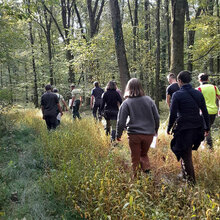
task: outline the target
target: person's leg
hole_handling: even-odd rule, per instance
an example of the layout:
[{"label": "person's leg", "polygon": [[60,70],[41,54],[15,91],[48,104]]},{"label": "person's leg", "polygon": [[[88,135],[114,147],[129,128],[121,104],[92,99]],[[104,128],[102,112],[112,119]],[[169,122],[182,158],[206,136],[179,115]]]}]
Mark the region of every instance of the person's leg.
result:
[{"label": "person's leg", "polygon": [[94,103],[92,114],[93,112],[93,116],[96,120],[97,118],[97,110],[98,106],[95,104]]},{"label": "person's leg", "polygon": [[111,120],[111,125],[112,129],[111,136],[111,141],[115,141],[116,129],[116,125],[117,121],[115,120]]},{"label": "person's leg", "polygon": [[139,135],[134,134],[130,134],[129,136],[128,134],[129,145],[131,153],[131,157],[133,172],[134,177],[136,177],[140,162],[141,148],[141,140],[139,136]]},{"label": "person's leg", "polygon": [[57,120],[56,116],[50,116],[50,119],[51,129],[54,129],[55,130],[58,124],[58,120]]},{"label": "person's leg", "polygon": [[47,127],[48,130],[51,130],[51,125],[49,116],[45,116],[45,120]]},{"label": "person's leg", "polygon": [[195,184],[195,176],[193,164],[192,159],[192,148],[189,147],[187,150],[182,153],[181,160],[181,165],[183,174],[183,178],[190,182],[190,183]]},{"label": "person's leg", "polygon": [[153,139],[153,136],[155,135],[140,135],[142,136],[141,147],[141,152],[140,159],[141,167],[143,171],[149,171],[150,169],[150,164],[148,154],[147,154]]},{"label": "person's leg", "polygon": [[75,111],[77,111],[75,113],[79,120],[80,119],[81,119],[79,111],[80,104],[80,100],[76,100],[75,107],[76,107]]},{"label": "person's leg", "polygon": [[98,106],[98,118],[100,122],[102,119],[101,105],[101,102]]},{"label": "person's leg", "polygon": [[216,116],[217,115],[209,115],[209,122],[210,130],[207,137],[206,136],[206,141],[209,146],[210,149],[212,149],[213,145],[213,143],[211,135],[211,127],[213,124],[215,120]]},{"label": "person's leg", "polygon": [[111,121],[110,120],[106,120],[106,135],[109,135],[110,133]]},{"label": "person's leg", "polygon": [[73,112],[73,119],[76,119],[77,116],[80,120],[79,110],[80,102],[80,101],[81,100],[76,100],[74,101]]}]

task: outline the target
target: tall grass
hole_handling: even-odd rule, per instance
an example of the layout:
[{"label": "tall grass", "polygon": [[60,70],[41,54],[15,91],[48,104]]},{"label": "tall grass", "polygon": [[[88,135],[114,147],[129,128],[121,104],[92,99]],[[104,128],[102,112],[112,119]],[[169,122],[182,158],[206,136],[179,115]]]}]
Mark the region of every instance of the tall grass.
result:
[{"label": "tall grass", "polygon": [[171,137],[166,135],[165,130],[165,124],[161,124],[158,143],[156,149],[150,149],[149,154],[152,167],[152,176],[147,176],[140,174],[136,180],[131,180],[130,154],[125,133],[119,147],[112,147],[108,137],[105,136],[103,125],[95,122],[92,118],[87,118],[73,122],[70,116],[65,116],[62,120],[61,125],[55,132],[48,132],[39,112],[35,111],[27,111],[24,113],[20,113],[15,116],[18,124],[22,123],[32,127],[35,131],[41,144],[43,144],[44,154],[48,160],[47,175],[45,178],[45,191],[50,184],[54,187],[58,197],[67,203],[73,211],[77,210],[84,217],[90,219],[192,219],[220,219],[220,157],[219,134],[215,135],[215,151],[211,152],[206,149],[200,149],[196,152],[193,152],[193,158],[197,181],[196,187],[191,187],[182,181],[178,180],[177,175],[180,171],[180,165],[171,151],[169,145]]}]

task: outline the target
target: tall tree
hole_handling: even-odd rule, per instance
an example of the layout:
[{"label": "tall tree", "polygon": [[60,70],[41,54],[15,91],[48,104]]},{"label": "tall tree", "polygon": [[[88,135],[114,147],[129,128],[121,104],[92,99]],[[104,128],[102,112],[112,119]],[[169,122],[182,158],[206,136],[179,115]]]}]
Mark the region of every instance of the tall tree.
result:
[{"label": "tall tree", "polygon": [[171,4],[172,8],[171,13],[171,64],[170,71],[176,74],[177,74],[184,69],[184,35],[185,15],[185,10],[186,0],[171,0]]},{"label": "tall tree", "polygon": [[[156,54],[156,71],[155,82],[155,86],[156,88],[160,88],[160,83],[159,85],[160,79],[160,8],[161,0],[157,0],[157,4],[156,21],[156,41],[157,45]],[[160,92],[160,90],[158,89],[156,89],[155,94],[155,103],[158,109],[159,109]]]},{"label": "tall tree", "polygon": [[[214,4],[215,0],[207,0],[207,13],[209,16],[213,16],[214,8]],[[210,73],[214,73],[214,59],[212,55],[213,54],[210,54],[209,63],[209,71]]]},{"label": "tall tree", "polygon": [[[36,65],[34,49],[34,41],[33,32],[32,21],[30,21],[28,22],[29,28],[29,34],[31,46],[32,62],[32,67],[34,79],[34,104],[36,108],[39,107],[38,98],[38,83],[37,78]],[[27,11],[28,10],[29,17],[31,17],[30,0],[27,0],[28,7]]]},{"label": "tall tree", "polygon": [[[191,29],[187,30],[187,41],[188,53],[187,70],[191,71],[192,73],[193,69],[193,62],[192,64],[193,56],[192,49],[194,45],[195,37],[195,30]],[[186,8],[185,6],[186,14],[186,20],[189,24],[191,20],[190,18],[190,15],[188,2],[186,2]],[[201,12],[202,8],[200,6],[196,11],[195,19],[199,19],[198,18]]]},{"label": "tall tree", "polygon": [[131,4],[130,6],[130,1],[128,0],[128,6],[130,15],[131,25],[132,23],[133,37],[133,61],[136,62],[137,58],[137,36],[138,20],[138,0],[135,0],[134,3],[134,13],[132,16]]},{"label": "tall tree", "polygon": [[120,80],[122,89],[122,93],[124,93],[127,81],[130,79],[130,74],[129,72],[127,59],[126,54],[124,41],[123,34],[122,26],[121,22],[120,9],[118,4],[118,0],[111,0],[109,1],[110,5],[110,8],[112,20],[112,24],[114,35],[115,42],[115,46],[120,75]]},{"label": "tall tree", "polygon": [[[72,63],[74,58],[74,57],[70,49],[69,48],[70,43],[71,27],[71,21],[73,21],[72,15],[72,11],[74,6],[75,0],[60,0],[61,14],[62,19],[63,31],[53,13],[46,5],[44,0],[41,0],[42,3],[45,9],[51,16],[56,26],[63,41],[66,46],[66,58],[68,62],[69,74],[69,82],[75,82],[75,76],[74,67]],[[64,34],[63,32],[64,29]]]},{"label": "tall tree", "polygon": [[[90,37],[93,38],[94,36],[94,35],[98,33],[100,18],[102,13],[105,1],[106,0],[103,0],[101,1],[101,5],[99,9],[99,11],[98,8],[99,0],[95,0],[94,6],[92,9],[92,0],[87,0],[87,5],[89,17],[90,27]],[[98,12],[96,11],[98,10]],[[97,17],[96,15],[97,13]]]},{"label": "tall tree", "polygon": [[167,55],[168,53],[167,58],[168,68],[170,68],[170,61],[171,53],[170,49],[171,51],[170,44],[170,20],[169,5],[169,0],[165,0],[165,13],[166,27],[166,31],[167,47]]},{"label": "tall tree", "polygon": [[[220,21],[219,5],[219,0],[216,0],[217,12],[218,24],[217,22],[218,26],[218,31],[217,29],[219,35],[220,33],[220,24],[219,19]],[[217,72],[219,75],[220,71],[220,52],[218,52],[217,59]]]}]

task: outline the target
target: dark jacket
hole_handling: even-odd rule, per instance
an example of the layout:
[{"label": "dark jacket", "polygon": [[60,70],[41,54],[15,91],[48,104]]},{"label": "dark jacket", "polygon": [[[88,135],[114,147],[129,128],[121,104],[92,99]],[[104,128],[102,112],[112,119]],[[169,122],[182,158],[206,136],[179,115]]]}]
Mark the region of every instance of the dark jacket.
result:
[{"label": "dark jacket", "polygon": [[54,93],[50,92],[46,92],[42,95],[41,100],[41,106],[43,106],[43,115],[46,116],[56,116],[58,113],[58,107],[57,105],[59,102],[58,96]]},{"label": "dark jacket", "polygon": [[101,111],[103,111],[107,113],[107,118],[105,117],[107,120],[116,120],[117,118],[117,114],[119,109],[118,107],[118,103],[120,104],[122,103],[122,99],[118,92],[116,90],[112,89],[109,89],[105,92],[104,93],[102,98],[102,102]]},{"label": "dark jacket", "polygon": [[[198,91],[192,88],[191,84],[186,84],[181,87],[178,91],[174,93],[171,102],[170,115],[168,127],[168,133],[176,122],[176,126],[173,131],[174,137],[171,142],[171,148],[178,160],[181,158],[182,152],[186,151],[190,148],[194,150],[197,150],[200,144],[204,139],[204,130],[209,131],[209,118],[205,103],[203,95]],[[203,117],[200,114],[200,110],[202,111]]]},{"label": "dark jacket", "polygon": [[169,132],[176,121],[178,125],[178,127],[182,129],[180,130],[195,128],[201,127],[203,123],[200,113],[200,109],[204,118],[205,130],[209,131],[209,118],[204,98],[202,94],[197,90],[193,89],[191,85],[190,84],[186,84],[181,87],[178,91],[174,93],[171,100],[170,115],[168,127],[167,131],[168,130]]}]

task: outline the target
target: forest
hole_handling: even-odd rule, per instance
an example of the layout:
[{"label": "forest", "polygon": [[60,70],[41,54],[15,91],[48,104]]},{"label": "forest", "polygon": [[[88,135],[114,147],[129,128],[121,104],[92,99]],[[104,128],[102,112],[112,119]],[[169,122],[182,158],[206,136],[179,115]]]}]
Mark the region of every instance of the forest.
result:
[{"label": "forest", "polygon": [[[192,73],[192,87],[199,87],[198,77],[199,73],[207,73],[212,84],[219,87],[220,83],[220,27],[219,0],[0,0],[0,171],[0,219],[163,219],[220,219],[220,138],[219,133],[220,117],[216,118],[212,131],[215,152],[210,152],[206,146],[201,146],[197,152],[192,152],[197,180],[196,186],[190,187],[176,179],[180,166],[170,149],[171,136],[166,135],[169,111],[166,101],[167,76],[170,72],[176,75],[184,69]],[[103,123],[98,123],[93,119],[89,104],[94,81],[98,81],[103,90],[110,80],[114,80],[123,95],[128,80],[135,77],[139,79],[146,94],[154,100],[160,114],[160,124],[156,149],[150,149],[149,155],[153,169],[152,177],[141,176],[135,180],[130,179],[130,156],[126,133],[117,147],[112,147],[109,137],[105,135]],[[81,109],[82,120],[73,121],[70,110],[62,115],[62,123],[56,131],[48,133],[40,111],[41,99],[47,84],[57,88],[67,102],[71,98],[70,85],[73,84],[83,92],[83,103]]]}]

